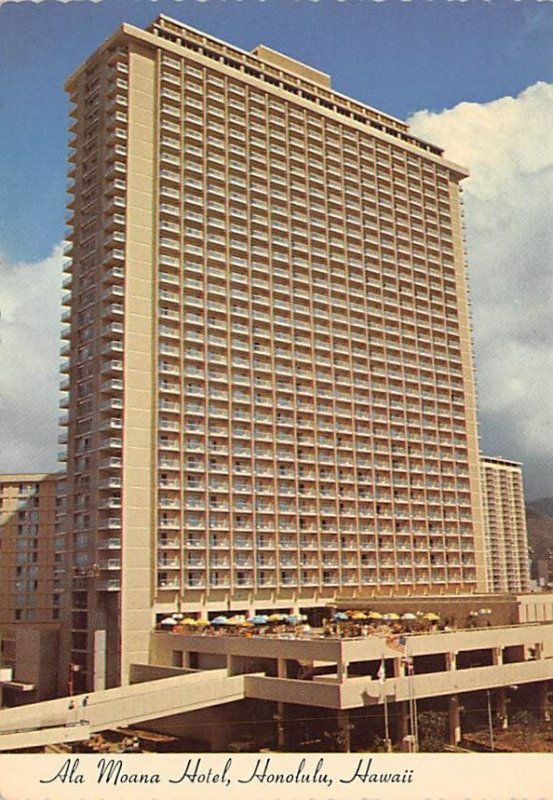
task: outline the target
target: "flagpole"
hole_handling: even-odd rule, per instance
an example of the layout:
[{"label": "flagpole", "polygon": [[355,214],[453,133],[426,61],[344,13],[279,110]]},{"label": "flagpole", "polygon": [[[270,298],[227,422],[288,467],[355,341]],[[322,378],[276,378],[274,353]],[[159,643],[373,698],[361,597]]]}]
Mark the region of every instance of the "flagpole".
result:
[{"label": "flagpole", "polygon": [[413,679],[414,673],[414,659],[407,651],[407,644],[406,646],[406,654],[407,666],[409,673],[408,681],[409,685],[410,716],[411,726],[411,733],[413,741],[413,752],[417,753],[419,749],[418,732],[417,706]]},{"label": "flagpole", "polygon": [[383,652],[381,662],[381,683],[383,691],[384,716],[385,728],[385,736],[386,752],[391,752],[391,744],[389,730],[389,724],[388,705],[385,681],[386,681],[385,662],[385,655]]}]

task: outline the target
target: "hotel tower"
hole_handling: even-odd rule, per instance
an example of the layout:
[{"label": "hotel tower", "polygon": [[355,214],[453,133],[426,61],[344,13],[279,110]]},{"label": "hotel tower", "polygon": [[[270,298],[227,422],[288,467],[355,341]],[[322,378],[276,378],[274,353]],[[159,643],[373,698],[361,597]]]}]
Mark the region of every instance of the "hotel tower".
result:
[{"label": "hotel tower", "polygon": [[487,584],[489,592],[522,592],[529,591],[529,551],[521,464],[501,458],[482,456],[481,461],[486,564],[487,568]]},{"label": "hotel tower", "polygon": [[147,662],[149,633],[158,615],[231,613],[319,607],[345,597],[472,593],[486,587],[475,397],[459,183],[468,173],[442,156],[442,150],[413,136],[405,123],[332,90],[329,76],[265,47],[247,52],[161,16],[145,31],[124,23],[70,78],[66,87],[72,104],[69,224],[63,346],[66,399],[68,540],[65,647],[83,688],[125,683],[130,662]]}]

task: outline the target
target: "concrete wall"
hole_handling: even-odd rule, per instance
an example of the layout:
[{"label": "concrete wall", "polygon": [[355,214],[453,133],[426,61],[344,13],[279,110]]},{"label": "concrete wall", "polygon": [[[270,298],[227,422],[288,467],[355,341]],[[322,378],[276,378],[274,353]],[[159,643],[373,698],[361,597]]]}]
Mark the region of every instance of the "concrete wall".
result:
[{"label": "concrete wall", "polygon": [[15,644],[16,654],[14,680],[23,683],[35,684],[36,690],[33,697],[35,701],[46,700],[56,696],[57,680],[57,664],[59,640],[59,634],[57,630],[23,629],[15,631]]}]

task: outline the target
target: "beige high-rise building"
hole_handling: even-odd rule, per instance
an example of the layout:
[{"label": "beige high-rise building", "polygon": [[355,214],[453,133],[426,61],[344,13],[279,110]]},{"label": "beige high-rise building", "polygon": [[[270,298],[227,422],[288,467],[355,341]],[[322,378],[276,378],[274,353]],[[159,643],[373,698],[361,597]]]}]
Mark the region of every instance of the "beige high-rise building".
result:
[{"label": "beige high-rise building", "polygon": [[459,184],[467,172],[444,158],[440,149],[415,138],[403,122],[335,92],[327,75],[262,46],[249,53],[161,16],[146,31],[124,24],[71,76],[66,87],[72,103],[69,240],[65,303],[67,374],[69,568],[73,570],[67,645],[84,685],[99,687],[125,681],[129,663],[148,661],[148,633],[158,615],[319,607],[341,596],[469,593],[486,587],[475,398]]},{"label": "beige high-rise building", "polygon": [[52,623],[60,618],[61,596],[64,589],[64,525],[62,521],[64,498],[64,473],[0,474],[0,635],[16,623]]},{"label": "beige high-rise building", "polygon": [[482,488],[488,592],[523,592],[529,590],[529,559],[527,530],[521,464],[501,458],[482,456],[481,460],[482,478]]}]

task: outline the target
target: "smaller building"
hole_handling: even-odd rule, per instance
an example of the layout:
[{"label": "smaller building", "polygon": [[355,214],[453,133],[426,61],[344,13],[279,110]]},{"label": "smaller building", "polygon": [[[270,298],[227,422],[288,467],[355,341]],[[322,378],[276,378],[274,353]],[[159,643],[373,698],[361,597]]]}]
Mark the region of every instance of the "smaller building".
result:
[{"label": "smaller building", "polygon": [[6,675],[0,682],[3,704],[14,705],[54,697],[57,672],[57,655],[59,648],[59,621],[61,598],[64,590],[63,571],[65,492],[65,473],[0,474],[0,614],[1,664]]},{"label": "smaller building", "polygon": [[64,473],[59,473],[0,474],[0,631],[15,623],[54,623],[59,617],[60,596],[63,590],[62,576],[63,570],[64,535],[61,518],[64,510]]},{"label": "smaller building", "polygon": [[528,545],[521,464],[498,457],[481,456],[482,489],[488,592],[524,592],[529,590]]}]

